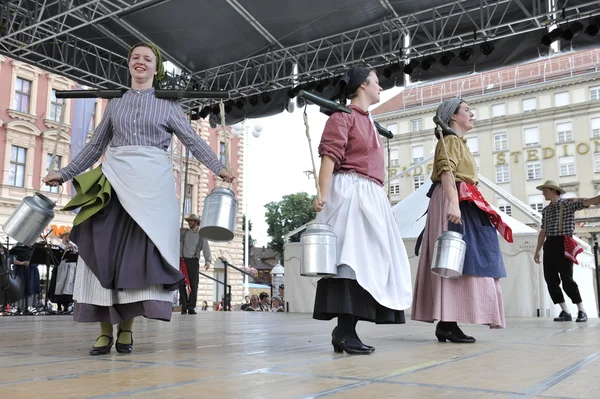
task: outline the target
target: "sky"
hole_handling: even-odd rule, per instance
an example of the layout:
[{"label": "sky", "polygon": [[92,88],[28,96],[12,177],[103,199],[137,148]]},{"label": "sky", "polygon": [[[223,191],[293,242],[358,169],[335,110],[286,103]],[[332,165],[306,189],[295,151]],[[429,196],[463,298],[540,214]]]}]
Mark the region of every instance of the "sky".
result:
[{"label": "sky", "polygon": [[[261,137],[255,138],[250,134],[248,140],[246,173],[247,177],[247,203],[249,220],[253,223],[251,237],[256,240],[256,246],[267,246],[269,239],[267,232],[268,226],[265,221],[265,210],[264,205],[272,201],[280,201],[284,195],[302,192],[306,192],[310,195],[316,195],[316,188],[312,175],[308,179],[305,171],[312,171],[312,164],[302,115],[303,109],[295,109],[294,113],[284,112],[267,118],[251,119],[247,120],[246,124],[252,127],[256,125],[262,126]],[[327,116],[319,112],[319,108],[312,104],[307,110],[311,140],[317,173],[319,171],[320,163],[317,151]],[[379,105],[401,92],[403,88],[393,88],[382,92]]]}]

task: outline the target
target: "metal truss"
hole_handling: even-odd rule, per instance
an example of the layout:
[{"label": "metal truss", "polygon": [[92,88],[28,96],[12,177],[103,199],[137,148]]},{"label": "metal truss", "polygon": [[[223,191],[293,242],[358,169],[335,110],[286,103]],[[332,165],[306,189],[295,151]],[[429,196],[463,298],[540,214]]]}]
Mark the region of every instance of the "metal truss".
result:
[{"label": "metal truss", "polygon": [[[374,67],[471,45],[540,30],[552,24],[558,16],[562,21],[586,18],[600,14],[599,1],[581,1],[565,0],[559,14],[543,6],[544,0],[480,0],[478,6],[473,6],[473,0],[454,0],[440,6],[400,16],[395,13],[388,0],[379,0],[389,17],[384,21],[290,47],[284,47],[246,10],[235,0],[227,0],[228,4],[272,44],[272,49],[265,53],[201,71],[189,71],[172,57],[165,57],[182,69],[183,75],[169,78],[167,87],[230,90],[232,98],[288,87],[300,82],[332,76],[348,66],[366,63]],[[123,55],[76,36],[79,29],[93,25],[123,48],[127,44],[101,26],[100,22],[110,19],[140,39],[144,39],[143,35],[118,17],[125,13],[165,2],[169,0],[1,0],[0,5],[0,51],[13,57],[62,74],[84,84],[96,87],[128,87],[127,60]],[[410,46],[403,46],[405,36],[410,37]],[[295,65],[298,73],[292,72]]]},{"label": "metal truss", "polygon": [[[334,75],[340,69],[359,64],[378,66],[393,62],[456,49],[465,46],[540,30],[550,25],[556,19],[556,11],[545,11],[541,0],[526,1],[522,0],[480,0],[479,5],[467,9],[468,0],[456,0],[441,6],[402,16],[393,17],[381,22],[298,45],[272,51],[195,73],[192,77],[203,83],[205,89],[229,89],[234,97],[258,93],[267,90],[292,86],[294,80],[305,81]],[[568,1],[559,13],[562,20],[575,20],[600,14],[600,5],[598,1],[576,2]],[[288,72],[289,65],[298,65],[298,74],[292,77]],[[405,48],[402,43],[405,32],[410,35],[411,45]],[[382,5],[387,11],[391,10],[387,1],[381,0]]]},{"label": "metal truss", "polygon": [[76,36],[77,30],[123,13],[161,2],[159,0],[6,0],[0,3],[0,50],[13,57],[62,74],[84,84],[97,87],[106,87],[111,86],[128,87],[128,70],[126,57]]}]

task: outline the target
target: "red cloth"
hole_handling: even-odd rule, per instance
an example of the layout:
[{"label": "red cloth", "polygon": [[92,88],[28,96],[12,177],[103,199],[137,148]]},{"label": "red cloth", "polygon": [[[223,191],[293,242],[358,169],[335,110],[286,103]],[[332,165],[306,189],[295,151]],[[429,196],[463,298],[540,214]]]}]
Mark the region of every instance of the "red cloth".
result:
[{"label": "red cloth", "polygon": [[187,267],[184,259],[182,258],[180,258],[180,270],[183,275],[184,275],[184,279],[186,286],[188,294],[191,292],[191,288],[188,271],[187,272]]},{"label": "red cloth", "polygon": [[583,247],[576,241],[570,236],[564,236],[565,257],[570,260],[575,264],[579,264],[576,258],[579,253],[583,252]]},{"label": "red cloth", "polygon": [[459,182],[459,201],[468,201],[472,202],[480,209],[489,215],[490,220],[497,230],[504,238],[507,242],[512,243],[513,241],[512,229],[503,221],[501,217],[491,206],[485,199],[476,186],[463,182]]},{"label": "red cloth", "polygon": [[327,120],[318,150],[320,157],[326,155],[335,160],[334,172],[346,172],[353,171],[376,181],[379,185],[383,185],[385,171],[383,145],[368,113],[354,105],[349,105],[353,112],[349,114],[341,112],[334,113]]}]

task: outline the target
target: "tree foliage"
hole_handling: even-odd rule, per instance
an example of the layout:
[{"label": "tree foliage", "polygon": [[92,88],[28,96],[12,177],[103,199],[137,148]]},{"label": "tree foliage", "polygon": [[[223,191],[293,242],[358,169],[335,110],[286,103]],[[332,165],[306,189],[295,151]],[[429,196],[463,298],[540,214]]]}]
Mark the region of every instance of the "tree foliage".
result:
[{"label": "tree foliage", "polygon": [[[267,232],[271,239],[268,246],[280,255],[280,257],[283,261],[284,236],[295,229],[309,222],[315,218],[316,214],[312,207],[313,197],[306,192],[285,195],[280,202],[271,202],[265,205],[267,210],[265,214],[268,230]],[[298,242],[300,239],[301,232],[289,238],[291,242]]]}]

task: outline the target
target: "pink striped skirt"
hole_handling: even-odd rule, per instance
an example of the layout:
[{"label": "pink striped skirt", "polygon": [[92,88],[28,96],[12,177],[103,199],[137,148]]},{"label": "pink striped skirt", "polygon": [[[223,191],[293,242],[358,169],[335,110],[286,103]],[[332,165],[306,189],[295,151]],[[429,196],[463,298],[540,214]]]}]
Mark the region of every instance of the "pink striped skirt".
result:
[{"label": "pink striped skirt", "polygon": [[480,277],[465,275],[456,279],[441,278],[430,271],[435,240],[447,229],[447,212],[448,204],[445,199],[441,184],[434,189],[429,205],[426,224],[421,247],[419,262],[414,291],[411,319],[419,321],[430,322],[437,320],[462,323],[488,325],[492,328],[505,328],[503,299],[499,279],[487,277]]}]

